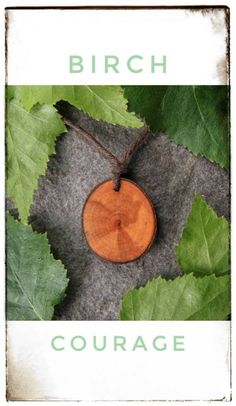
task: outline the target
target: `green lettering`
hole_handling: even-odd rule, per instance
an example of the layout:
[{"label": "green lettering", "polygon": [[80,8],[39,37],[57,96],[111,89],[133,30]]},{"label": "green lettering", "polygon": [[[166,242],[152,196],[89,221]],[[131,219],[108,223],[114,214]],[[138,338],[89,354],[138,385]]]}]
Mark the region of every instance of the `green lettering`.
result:
[{"label": "green lettering", "polygon": [[103,336],[103,343],[101,347],[99,348],[97,345],[97,338],[95,335],[93,338],[93,345],[95,350],[98,351],[103,351],[105,349],[106,345],[106,336]]},{"label": "green lettering", "polygon": [[162,62],[155,62],[155,57],[153,54],[151,57],[151,73],[155,73],[155,68],[158,67],[162,67],[163,73],[166,73],[167,65],[166,55],[163,55]]},{"label": "green lettering", "polygon": [[[184,344],[184,338],[186,337],[182,336],[174,336],[174,351],[185,351]],[[182,341],[179,341],[180,340]]]},{"label": "green lettering", "polygon": [[126,338],[123,336],[114,336],[114,351],[118,351],[117,350],[119,346],[123,351],[126,351],[125,345],[126,343]]},{"label": "green lettering", "polygon": [[132,351],[134,351],[138,348],[142,348],[145,351],[147,351],[147,349],[143,339],[141,336],[138,336],[134,345]]},{"label": "green lettering", "polygon": [[83,60],[81,56],[77,55],[70,55],[69,59],[70,73],[79,73],[83,72]]},{"label": "green lettering", "polygon": [[111,55],[106,55],[105,58],[105,73],[109,73],[108,72],[111,67],[115,73],[119,73],[119,69],[118,71],[117,66],[119,63],[119,58],[117,56]]},{"label": "green lettering", "polygon": [[133,73],[139,73],[143,71],[143,69],[141,68],[138,69],[138,68],[135,69],[132,64],[135,59],[143,60],[143,57],[139,55],[134,55],[130,57],[127,61],[127,66],[129,70]]},{"label": "green lettering", "polygon": [[62,351],[66,348],[64,346],[60,347],[56,345],[56,341],[60,340],[64,340],[65,339],[64,336],[56,336],[52,338],[51,344],[52,348],[56,351]]},{"label": "green lettering", "polygon": [[92,55],[92,73],[96,73],[96,59],[95,55]]},{"label": "green lettering", "polygon": [[164,336],[156,336],[153,341],[153,345],[154,349],[156,349],[158,351],[165,351],[167,347],[165,342],[161,345],[163,346],[158,346],[157,344],[157,340],[158,342],[161,338],[161,340],[165,340],[167,338]]},{"label": "green lettering", "polygon": [[[73,350],[78,351],[83,351],[86,346],[86,341],[84,337],[80,336],[74,336],[71,341],[71,348],[72,346]],[[82,346],[80,347],[76,346],[75,343],[75,342],[79,341],[80,339],[82,343]]]}]

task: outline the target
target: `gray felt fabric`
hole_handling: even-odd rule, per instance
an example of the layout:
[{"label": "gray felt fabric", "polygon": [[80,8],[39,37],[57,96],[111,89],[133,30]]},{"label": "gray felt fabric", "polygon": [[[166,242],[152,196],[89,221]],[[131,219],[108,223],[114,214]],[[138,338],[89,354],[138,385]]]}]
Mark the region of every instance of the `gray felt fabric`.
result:
[{"label": "gray felt fabric", "polygon": [[[115,320],[119,318],[119,308],[122,297],[127,290],[143,285],[150,279],[158,275],[171,279],[180,273],[175,256],[175,247],[179,240],[195,194],[199,192],[220,216],[224,215],[229,219],[229,178],[225,170],[201,157],[195,157],[183,147],[172,144],[165,135],[150,135],[146,143],[137,151],[130,164],[128,176],[142,187],[152,200],[158,217],[158,235],[151,249],[145,256],[134,262],[122,265],[115,265],[98,258],[88,247],[83,234],[81,223],[81,212],[86,199],[91,190],[98,184],[110,177],[110,165],[92,146],[74,131],[70,131],[58,139],[55,155],[50,158],[46,176],[40,179],[31,213],[30,221],[34,229],[40,232],[46,231],[55,257],[61,259],[67,269],[70,280],[65,300],[56,307],[54,319],[61,320]],[[120,158],[131,142],[137,134],[137,130],[122,128],[93,120],[72,107],[60,105],[67,111],[67,116],[95,135],[97,139]]]}]

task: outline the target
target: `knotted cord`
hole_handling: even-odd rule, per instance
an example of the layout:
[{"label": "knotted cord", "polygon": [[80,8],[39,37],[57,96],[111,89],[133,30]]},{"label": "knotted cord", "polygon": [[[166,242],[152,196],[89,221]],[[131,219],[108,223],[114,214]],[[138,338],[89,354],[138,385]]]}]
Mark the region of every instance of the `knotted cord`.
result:
[{"label": "knotted cord", "polygon": [[64,121],[66,125],[85,137],[90,143],[94,145],[97,149],[104,157],[110,161],[111,166],[112,170],[113,188],[115,191],[119,191],[120,187],[120,179],[122,174],[127,172],[128,166],[132,156],[139,146],[144,142],[147,137],[149,133],[148,127],[145,127],[138,136],[137,138],[130,146],[127,150],[122,160],[120,160],[115,156],[100,143],[95,139],[95,137],[86,131],[81,127],[73,123],[68,119],[64,117]]}]

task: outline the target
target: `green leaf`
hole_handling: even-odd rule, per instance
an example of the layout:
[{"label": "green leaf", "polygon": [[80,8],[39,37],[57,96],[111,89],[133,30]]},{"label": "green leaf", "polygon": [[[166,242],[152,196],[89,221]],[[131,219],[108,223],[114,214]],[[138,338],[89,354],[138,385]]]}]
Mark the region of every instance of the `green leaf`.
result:
[{"label": "green leaf", "polygon": [[198,193],[192,203],[192,210],[189,216],[179,244],[176,248],[177,259],[182,271],[186,273],[193,273],[199,276],[214,274],[218,276],[229,272],[229,223],[224,217],[218,217],[214,210],[210,208],[201,196]]},{"label": "green leaf", "polygon": [[56,111],[54,107],[47,105],[35,105],[29,112],[24,109],[19,101],[13,99],[8,103],[7,112],[7,147],[8,151],[7,158],[7,168],[8,172],[7,185],[7,192],[18,209],[20,217],[23,223],[26,223],[29,212],[33,199],[33,193],[37,186],[39,176],[44,175],[47,167],[49,156],[55,152],[55,142],[58,135],[66,131],[66,129],[59,115]]},{"label": "green leaf", "polygon": [[136,117],[135,114],[127,111],[127,101],[124,96],[122,88],[119,86],[8,86],[7,94],[9,99],[14,97],[20,100],[23,104],[26,110],[30,110],[32,106],[37,103],[53,105],[60,100],[66,101],[73,105],[97,120],[102,120],[112,124],[118,124],[127,127],[139,128],[143,126],[143,122]]},{"label": "green leaf", "polygon": [[32,231],[31,226],[21,224],[8,214],[7,217],[7,320],[49,320],[53,317],[54,306],[60,302],[65,296],[65,290],[68,283],[66,276],[66,271],[61,261],[55,260],[50,252],[50,247],[46,236]]},{"label": "green leaf", "polygon": [[195,155],[201,154],[210,160],[219,163],[222,167],[229,168],[229,90],[228,86],[125,86],[125,96],[128,98],[130,111],[133,111],[142,117],[150,127],[152,131],[163,131],[174,143],[184,145]]},{"label": "green leaf", "polygon": [[217,278],[215,275],[206,276],[202,278],[196,278],[191,274],[168,281],[159,277],[147,283],[144,288],[132,289],[124,296],[120,316],[121,320],[226,320],[230,312],[230,279],[228,275]]}]

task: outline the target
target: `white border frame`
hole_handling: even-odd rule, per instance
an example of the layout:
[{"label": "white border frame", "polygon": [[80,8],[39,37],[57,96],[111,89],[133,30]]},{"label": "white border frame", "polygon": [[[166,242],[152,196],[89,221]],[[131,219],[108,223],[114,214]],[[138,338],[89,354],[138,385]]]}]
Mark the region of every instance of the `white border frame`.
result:
[{"label": "white border frame", "polygon": [[[133,1],[121,0],[112,0],[95,1],[78,0],[1,0],[0,9],[0,62],[1,60],[0,79],[1,83],[0,90],[0,124],[1,128],[0,147],[0,183],[2,188],[0,196],[0,256],[1,270],[0,293],[0,370],[4,372],[5,366],[5,275],[4,269],[5,255],[5,229],[4,202],[5,192],[4,188],[5,170],[5,141],[3,136],[5,133],[5,126],[4,107],[5,91],[4,87],[5,81],[5,73],[3,68],[5,65],[5,7],[28,7],[32,8],[43,7],[54,7],[111,6],[180,6],[222,6],[222,5],[230,7],[231,35],[231,40],[234,44],[230,51],[231,62],[230,66],[231,72],[231,112],[236,110],[236,101],[235,78],[236,67],[235,58],[235,49],[234,38],[236,38],[236,4],[235,0],[228,0],[224,1],[218,0],[204,0],[206,1],[196,0],[187,1],[181,0],[164,0],[160,1],[152,0],[137,0]],[[232,228],[232,240],[231,247],[236,243],[235,216],[234,210],[236,206],[236,194],[235,190],[236,168],[236,164],[234,160],[236,156],[236,141],[232,139],[236,131],[236,119],[232,113],[231,120],[231,178],[232,184],[231,188]],[[235,283],[236,278],[234,277],[233,273],[236,262],[236,252],[232,249],[232,309],[235,309],[236,296]],[[0,375],[0,402],[2,406],[8,403],[5,398],[5,377],[2,372]],[[172,406],[182,404],[186,406],[188,403],[191,405],[204,405],[209,404],[218,406],[220,402],[167,402],[165,400],[164,405],[169,404]],[[40,405],[51,406],[58,402],[22,402],[14,401],[18,405],[26,404],[35,406]],[[97,401],[96,406],[112,404],[112,406],[119,405],[130,406],[130,402],[101,402]],[[61,406],[68,404],[77,405],[79,402],[65,402],[61,401],[57,403]],[[150,402],[138,402],[134,401],[131,406],[150,404]],[[233,312],[232,335],[232,342],[235,341],[234,336],[234,310]],[[87,402],[80,402],[81,406],[89,403]]]}]

